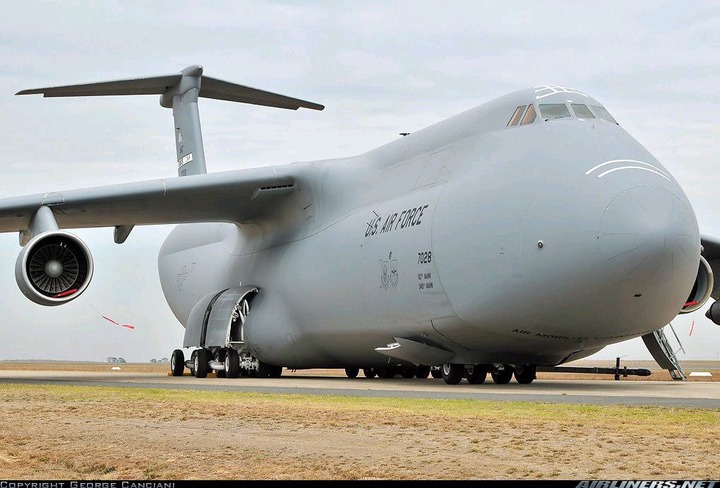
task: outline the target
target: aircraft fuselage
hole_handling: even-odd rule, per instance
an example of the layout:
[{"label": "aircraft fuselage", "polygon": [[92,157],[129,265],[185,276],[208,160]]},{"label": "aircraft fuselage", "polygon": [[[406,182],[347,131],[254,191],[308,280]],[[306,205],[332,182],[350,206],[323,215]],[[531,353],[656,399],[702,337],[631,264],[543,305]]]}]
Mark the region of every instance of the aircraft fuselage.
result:
[{"label": "aircraft fuselage", "polygon": [[516,106],[545,103],[599,103],[576,92],[538,96],[531,91],[516,92],[357,157],[273,167],[279,175],[292,172],[296,183],[292,197],[265,220],[240,225],[217,223],[179,225],[161,248],[159,262],[161,281],[169,306],[184,325],[195,303],[210,293],[245,284],[260,288],[245,330],[245,343],[261,361],[288,367],[383,366],[389,358],[374,349],[402,338],[452,351],[451,363],[555,364],[593,354],[605,346],[642,335],[667,325],[685,304],[698,271],[700,242],[697,220],[683,191],[664,167],[641,145],[616,124],[599,118],[569,117],[507,127],[507,122]]}]

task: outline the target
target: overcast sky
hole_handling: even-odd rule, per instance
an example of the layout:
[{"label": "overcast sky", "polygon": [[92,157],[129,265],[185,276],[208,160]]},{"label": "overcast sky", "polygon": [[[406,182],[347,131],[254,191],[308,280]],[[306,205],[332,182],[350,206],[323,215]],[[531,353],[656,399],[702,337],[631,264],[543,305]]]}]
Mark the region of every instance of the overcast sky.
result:
[{"label": "overcast sky", "polygon": [[[549,83],[577,88],[603,102],[620,124],[663,163],[682,185],[694,207],[703,233],[720,236],[720,122],[720,4],[716,1],[568,1],[564,2],[466,1],[193,2],[152,0],[131,2],[4,2],[0,31],[0,195],[9,196],[176,176],[172,112],[159,106],[157,96],[50,99],[13,96],[20,89],[176,73],[191,64],[202,64],[206,75],[325,104],[325,111],[289,111],[201,99],[200,110],[208,172],[355,155],[514,90]],[[0,234],[0,358],[103,360],[110,355],[136,362],[165,357],[182,344],[183,330],[166,305],[158,280],[157,253],[171,226],[136,228],[124,245],[113,244],[112,229],[74,230],[91,248],[96,265],[92,284],[82,296],[65,306],[46,308],[29,302],[16,287],[13,268],[20,249],[16,234]],[[685,350],[680,359],[720,359],[720,328],[704,317],[705,308],[672,322]],[[640,339],[605,348],[596,358],[651,359]],[[102,320],[101,314],[137,327],[132,331]]]}]

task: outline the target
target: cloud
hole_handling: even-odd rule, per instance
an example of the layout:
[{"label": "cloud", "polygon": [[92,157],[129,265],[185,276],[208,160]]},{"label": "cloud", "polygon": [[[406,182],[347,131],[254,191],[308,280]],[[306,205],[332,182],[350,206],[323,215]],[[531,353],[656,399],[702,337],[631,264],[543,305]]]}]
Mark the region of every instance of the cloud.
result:
[{"label": "cloud", "polygon": [[[417,0],[392,2],[166,2],[15,2],[5,13],[0,39],[0,171],[0,192],[5,196],[174,176],[176,170],[171,111],[160,107],[156,96],[77,99],[43,99],[37,96],[17,97],[13,93],[24,88],[174,73],[191,64],[203,64],[207,75],[326,104],[324,112],[284,111],[205,100],[199,106],[209,171],[218,171],[261,165],[349,156],[361,153],[508,92],[544,83],[563,84],[585,91],[605,103],[624,128],[646,146],[681,182],[696,209],[702,228],[720,235],[720,198],[714,190],[716,180],[720,62],[717,54],[720,19],[715,3],[637,2],[438,2]],[[18,291],[11,270],[19,249],[16,235],[0,235],[0,291],[0,316],[5,317],[0,357],[39,356],[92,359],[118,355],[134,361],[166,356],[181,343],[182,331],[163,300],[157,274],[156,253],[169,228],[137,228],[123,246],[112,244],[111,229],[77,231],[89,243],[97,259],[97,275],[85,296],[63,307],[45,309],[28,302]],[[716,358],[719,331],[699,316],[708,332],[706,346],[693,354]],[[112,329],[84,300],[121,321],[134,321],[138,326],[134,332]]]}]

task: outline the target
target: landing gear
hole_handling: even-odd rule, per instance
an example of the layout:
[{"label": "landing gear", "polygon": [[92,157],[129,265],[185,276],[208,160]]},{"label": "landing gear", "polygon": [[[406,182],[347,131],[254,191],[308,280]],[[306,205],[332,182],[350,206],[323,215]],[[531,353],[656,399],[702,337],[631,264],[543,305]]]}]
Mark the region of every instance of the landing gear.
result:
[{"label": "landing gear", "polygon": [[465,366],[465,376],[469,384],[481,384],[485,381],[487,374],[488,370],[487,365],[481,364],[474,365],[469,365]]},{"label": "landing gear", "polygon": [[505,384],[509,383],[513,376],[514,370],[512,366],[505,364],[500,365],[500,366],[493,368],[491,372],[491,376],[493,380],[496,384]]},{"label": "landing gear", "polygon": [[401,371],[401,376],[406,379],[414,378],[416,374],[416,368],[408,367],[410,368],[406,368]]},{"label": "landing gear", "polygon": [[419,379],[427,379],[429,376],[431,372],[431,367],[429,366],[418,366],[415,373],[415,377]]},{"label": "landing gear", "polygon": [[193,366],[194,376],[197,378],[206,378],[209,371],[209,355],[208,350],[204,349],[199,349],[193,352]]},{"label": "landing gear", "polygon": [[364,368],[363,371],[364,376],[369,379],[374,378],[376,375],[375,370],[371,368]]},{"label": "landing gear", "polygon": [[345,368],[345,372],[347,377],[350,378],[355,378],[357,377],[359,372],[359,368],[353,367],[349,367],[351,368]]},{"label": "landing gear", "polygon": [[439,379],[443,377],[442,372],[442,367],[440,366],[432,366],[430,370],[430,373],[434,379]]},{"label": "landing gear", "polygon": [[171,356],[170,365],[172,376],[182,376],[184,371],[185,365],[184,353],[181,349],[177,349],[173,351]]},{"label": "landing gear", "polygon": [[284,369],[280,366],[270,366],[271,370],[270,371],[270,377],[273,378],[280,378],[282,374],[282,369]]},{"label": "landing gear", "polygon": [[514,375],[517,382],[521,384],[528,384],[532,383],[535,378],[536,380],[536,367],[533,365],[520,365],[515,368]]},{"label": "landing gear", "polygon": [[239,355],[237,351],[233,348],[228,348],[225,355],[224,368],[225,376],[228,378],[237,378],[239,374]]},{"label": "landing gear", "polygon": [[450,384],[458,384],[462,380],[464,373],[465,368],[463,364],[451,363],[444,363],[442,366],[442,375],[445,383]]},{"label": "landing gear", "polygon": [[[214,357],[215,361],[219,363],[224,363],[226,359],[226,350],[221,348],[216,351]],[[223,366],[223,369],[217,370],[213,370],[218,378],[226,378],[226,373]]]},{"label": "landing gear", "polygon": [[277,378],[281,377],[282,371],[282,367],[276,366],[271,365],[258,360],[257,363],[257,368],[255,371],[255,376],[259,378]]}]

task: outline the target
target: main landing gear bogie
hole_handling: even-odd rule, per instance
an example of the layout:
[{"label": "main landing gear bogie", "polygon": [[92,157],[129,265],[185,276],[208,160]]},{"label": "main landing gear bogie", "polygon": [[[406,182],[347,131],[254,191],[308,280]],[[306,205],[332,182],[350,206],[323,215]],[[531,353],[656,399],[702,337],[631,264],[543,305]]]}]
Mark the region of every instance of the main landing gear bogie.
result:
[{"label": "main landing gear bogie", "polygon": [[263,362],[251,355],[241,354],[233,347],[209,349],[201,348],[193,350],[189,360],[185,360],[185,356],[181,348],[173,351],[170,362],[170,368],[172,376],[183,376],[185,367],[189,370],[191,375],[197,378],[205,378],[213,371],[218,378],[258,377],[269,378],[281,378],[283,367],[272,365]]},{"label": "main landing gear bogie", "polygon": [[508,384],[514,376],[518,384],[531,384],[536,378],[536,366],[525,364],[521,365],[499,364],[470,364],[446,363],[438,367],[433,367],[431,371],[433,377],[438,378],[442,377],[446,384],[459,384],[464,377],[469,384],[480,384],[484,383],[489,372],[494,383],[501,385]]},{"label": "main landing gear bogie", "polygon": [[357,378],[361,370],[364,377],[370,379],[377,377],[379,378],[390,379],[399,376],[405,379],[410,379],[414,378],[423,379],[427,379],[431,372],[431,366],[422,365],[418,366],[398,367],[385,367],[379,368],[371,367],[367,368],[347,367],[343,370],[348,378]]}]

